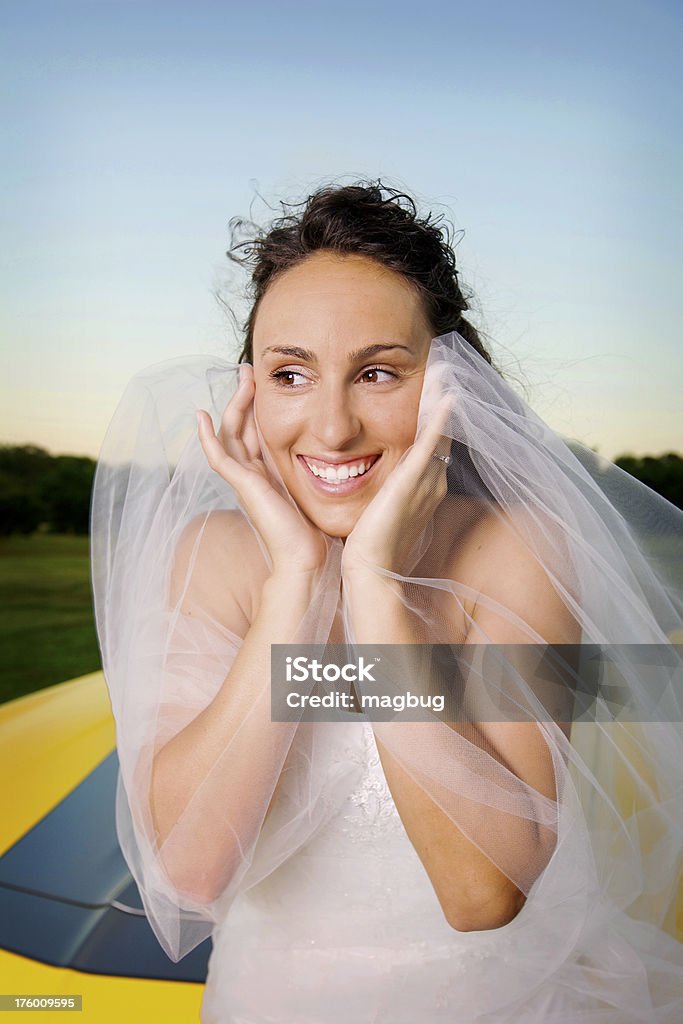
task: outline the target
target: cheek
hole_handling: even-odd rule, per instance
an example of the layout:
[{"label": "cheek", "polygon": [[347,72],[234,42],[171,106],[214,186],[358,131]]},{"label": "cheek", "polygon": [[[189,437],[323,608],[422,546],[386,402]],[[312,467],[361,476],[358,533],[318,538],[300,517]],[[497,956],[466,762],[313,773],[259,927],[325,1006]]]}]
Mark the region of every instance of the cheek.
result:
[{"label": "cheek", "polygon": [[279,402],[267,394],[259,393],[257,388],[254,400],[254,414],[260,432],[265,443],[275,456],[287,449],[296,439],[300,432],[300,417],[293,407],[293,403]]},{"label": "cheek", "polygon": [[417,427],[418,403],[408,403],[399,408],[388,411],[382,426],[382,431],[384,436],[391,439],[391,448],[404,451],[413,444]]}]

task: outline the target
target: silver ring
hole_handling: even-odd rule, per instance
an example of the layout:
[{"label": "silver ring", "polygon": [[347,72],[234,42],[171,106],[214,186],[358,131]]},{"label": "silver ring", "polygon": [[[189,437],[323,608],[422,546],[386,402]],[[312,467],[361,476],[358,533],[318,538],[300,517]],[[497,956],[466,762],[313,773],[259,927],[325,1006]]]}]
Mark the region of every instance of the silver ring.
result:
[{"label": "silver ring", "polygon": [[432,457],[443,462],[447,466],[451,464],[452,460],[451,456],[442,455],[435,452],[432,453]]}]

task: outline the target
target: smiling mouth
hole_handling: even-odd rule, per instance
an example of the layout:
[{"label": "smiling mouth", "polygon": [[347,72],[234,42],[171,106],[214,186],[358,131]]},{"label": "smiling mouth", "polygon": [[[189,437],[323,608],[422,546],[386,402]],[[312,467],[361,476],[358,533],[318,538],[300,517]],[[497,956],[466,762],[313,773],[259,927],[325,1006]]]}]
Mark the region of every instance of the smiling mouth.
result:
[{"label": "smiling mouth", "polygon": [[381,452],[371,455],[336,464],[329,463],[303,455],[296,456],[304,467],[307,474],[317,485],[325,489],[344,490],[342,491],[354,490],[361,486],[381,457]]}]

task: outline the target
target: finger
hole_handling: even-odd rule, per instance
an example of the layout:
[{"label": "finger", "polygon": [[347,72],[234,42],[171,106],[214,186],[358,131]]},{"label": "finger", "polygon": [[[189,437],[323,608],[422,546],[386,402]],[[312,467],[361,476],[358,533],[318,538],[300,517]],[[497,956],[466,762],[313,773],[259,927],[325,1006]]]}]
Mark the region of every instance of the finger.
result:
[{"label": "finger", "polygon": [[223,413],[221,425],[230,435],[239,435],[244,414],[252,398],[252,384],[247,377],[242,377],[233,396],[228,403]]},{"label": "finger", "polygon": [[253,397],[253,378],[240,370],[240,379],[236,390],[224,411],[221,423],[221,431],[226,438],[237,438],[241,439],[242,427],[245,414]]},{"label": "finger", "polygon": [[245,412],[242,428],[242,439],[248,454],[252,460],[262,458],[261,446],[256,425],[254,405],[255,391],[255,384],[253,367],[249,364],[242,364],[241,369],[241,373],[250,381],[251,391],[251,400]]},{"label": "finger", "polygon": [[261,447],[256,426],[253,401],[245,415],[242,437],[247,453],[252,460],[263,458]]},{"label": "finger", "polygon": [[209,466],[229,483],[234,486],[242,468],[239,462],[228,453],[220,440],[216,435],[210,415],[205,410],[201,409],[197,411],[198,436]]},{"label": "finger", "polygon": [[441,362],[427,366],[423,382],[420,404],[420,420],[431,421],[435,409],[443,395],[447,392],[446,379],[446,368]]},{"label": "finger", "polygon": [[197,410],[198,430],[200,441],[210,467],[234,489],[241,504],[248,515],[257,521],[259,512],[266,504],[273,491],[272,486],[259,473],[255,473],[228,454],[214,431],[211,418],[205,410]]},{"label": "finger", "polygon": [[453,405],[453,397],[445,394],[439,402],[425,431],[426,437],[425,446],[433,445],[433,450],[446,455],[450,450],[451,439],[449,427]]},{"label": "finger", "polygon": [[450,454],[452,439],[449,429],[449,424],[454,405],[454,396],[445,394],[439,401],[424,428],[416,438],[411,450],[411,459],[424,466],[428,460],[434,463],[436,468],[440,467],[446,468],[446,463],[439,459],[432,459],[433,454],[446,456]]}]

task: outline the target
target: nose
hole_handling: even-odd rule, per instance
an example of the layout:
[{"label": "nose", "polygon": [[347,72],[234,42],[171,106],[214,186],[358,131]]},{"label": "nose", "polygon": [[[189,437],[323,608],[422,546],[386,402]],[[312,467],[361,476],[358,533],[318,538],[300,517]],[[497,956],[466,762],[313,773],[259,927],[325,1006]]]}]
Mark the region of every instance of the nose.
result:
[{"label": "nose", "polygon": [[343,388],[335,387],[331,388],[320,388],[316,394],[314,407],[311,411],[311,419],[309,425],[312,434],[326,451],[340,450],[355,439],[361,431],[361,421],[354,408],[352,396]]}]

